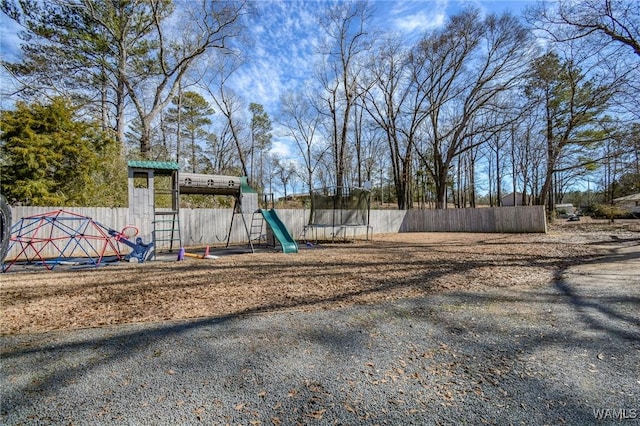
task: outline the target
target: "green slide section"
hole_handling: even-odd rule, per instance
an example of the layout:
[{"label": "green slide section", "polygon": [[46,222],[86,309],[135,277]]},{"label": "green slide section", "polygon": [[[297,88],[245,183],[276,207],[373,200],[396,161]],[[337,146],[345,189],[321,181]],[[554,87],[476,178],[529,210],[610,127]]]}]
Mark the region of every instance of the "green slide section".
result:
[{"label": "green slide section", "polygon": [[261,212],[265,220],[271,229],[275,237],[280,244],[284,253],[298,253],[298,248],[297,244],[290,234],[287,229],[278,216],[274,209],[267,210],[261,208]]}]

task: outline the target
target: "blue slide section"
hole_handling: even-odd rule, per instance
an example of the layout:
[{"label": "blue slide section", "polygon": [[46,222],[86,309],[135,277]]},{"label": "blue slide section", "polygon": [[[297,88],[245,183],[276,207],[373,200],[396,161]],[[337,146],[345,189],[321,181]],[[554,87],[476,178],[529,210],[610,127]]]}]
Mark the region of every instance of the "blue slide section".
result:
[{"label": "blue slide section", "polygon": [[285,226],[280,219],[274,209],[267,210],[261,208],[261,212],[265,220],[272,231],[275,237],[281,245],[283,253],[298,253],[298,247],[296,242],[292,237]]}]

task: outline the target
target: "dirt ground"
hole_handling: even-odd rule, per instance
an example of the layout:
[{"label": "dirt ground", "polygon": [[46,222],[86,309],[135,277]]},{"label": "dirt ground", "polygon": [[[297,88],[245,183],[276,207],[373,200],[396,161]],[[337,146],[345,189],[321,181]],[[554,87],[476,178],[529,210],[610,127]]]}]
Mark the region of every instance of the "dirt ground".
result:
[{"label": "dirt ground", "polygon": [[270,311],[306,311],[393,300],[452,290],[461,291],[517,286],[533,287],[548,284],[565,268],[607,254],[614,244],[639,245],[640,233],[625,228],[578,224],[574,226],[555,226],[546,234],[490,234],[422,233],[375,235],[373,240],[302,247],[297,255],[274,252],[226,256],[215,259],[188,258],[184,261],[127,264],[75,271],[10,272],[0,275],[0,334],[5,335],[102,326],[107,325],[247,314]]}]

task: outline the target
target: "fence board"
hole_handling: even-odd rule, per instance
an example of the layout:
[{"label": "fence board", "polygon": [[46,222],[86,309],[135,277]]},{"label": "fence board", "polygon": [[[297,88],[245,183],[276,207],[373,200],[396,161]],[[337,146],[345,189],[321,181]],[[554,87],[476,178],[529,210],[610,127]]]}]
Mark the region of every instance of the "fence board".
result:
[{"label": "fence board", "polygon": [[[495,232],[518,233],[532,233],[546,232],[546,220],[543,206],[519,206],[513,207],[480,208],[431,210],[413,210],[407,211],[398,232],[480,232],[484,233]],[[372,223],[375,227],[375,212],[372,211]]]},{"label": "fence board", "polygon": [[[428,210],[371,210],[370,215],[370,224],[375,234],[406,232],[468,232],[531,233],[546,232],[545,212],[543,206],[518,206],[493,208]],[[224,244],[233,214],[233,209],[180,209],[180,218],[182,243],[187,247]],[[62,209],[90,217],[107,227],[119,230],[128,225],[129,209],[96,207],[88,208],[61,208],[12,206],[12,214],[14,225],[20,218]],[[302,240],[304,228],[308,221],[309,210],[295,209],[278,209],[277,213],[294,238]],[[247,235],[240,214],[235,214],[230,243],[239,244],[247,242]],[[347,236],[364,237],[367,231],[365,227],[348,229]],[[244,215],[248,227],[251,226],[252,213]],[[17,254],[14,249],[8,254],[7,259]]]}]

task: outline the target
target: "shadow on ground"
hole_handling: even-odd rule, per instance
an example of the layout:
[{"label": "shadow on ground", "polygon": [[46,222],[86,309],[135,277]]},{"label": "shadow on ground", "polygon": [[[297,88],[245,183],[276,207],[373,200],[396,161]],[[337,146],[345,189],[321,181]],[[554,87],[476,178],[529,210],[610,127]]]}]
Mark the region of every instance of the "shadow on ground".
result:
[{"label": "shadow on ground", "polygon": [[[638,410],[640,379],[640,254],[637,248],[581,260],[577,266],[558,262],[555,279],[545,287],[436,292],[421,297],[373,304],[307,312],[280,312],[284,308],[318,305],[349,299],[356,295],[347,291],[328,300],[295,300],[287,303],[251,308],[223,317],[2,337],[2,422],[6,424],[27,423],[164,423],[254,424],[367,423],[553,423],[586,424],[595,422],[594,409]],[[442,270],[417,273],[393,286],[427,286]],[[391,284],[382,281],[358,292],[386,292]],[[479,267],[478,263],[468,262],[467,269]]]}]

